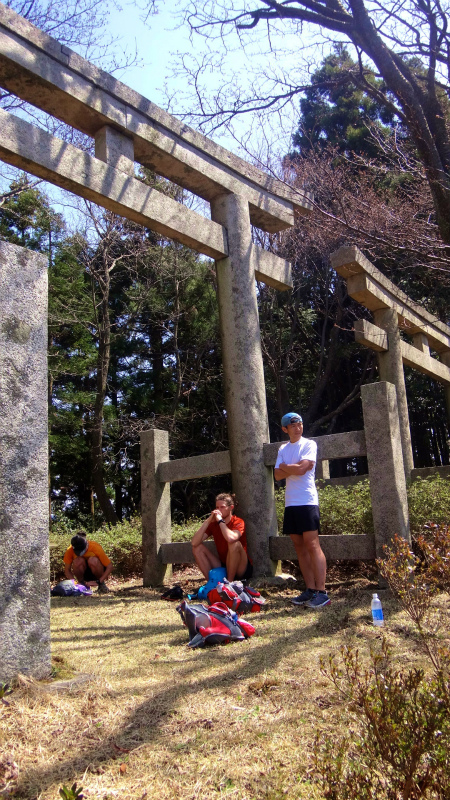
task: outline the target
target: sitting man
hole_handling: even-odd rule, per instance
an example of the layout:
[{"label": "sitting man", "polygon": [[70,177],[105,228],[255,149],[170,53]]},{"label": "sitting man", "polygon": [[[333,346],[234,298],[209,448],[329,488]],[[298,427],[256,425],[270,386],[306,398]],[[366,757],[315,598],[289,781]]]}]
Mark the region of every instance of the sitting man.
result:
[{"label": "sitting man", "polygon": [[[222,566],[226,567],[227,573],[227,579],[231,582],[236,579],[250,579],[253,573],[253,567],[248,557],[244,521],[238,517],[233,515],[234,505],[233,495],[222,493],[216,497],[216,507],[195,534],[192,540],[192,548],[195,561],[206,579],[208,580],[210,570]],[[217,549],[218,557],[211,553],[204,543],[208,537],[213,537]]]},{"label": "sitting man", "polygon": [[112,562],[106,555],[103,549],[97,542],[87,540],[85,532],[79,531],[71,540],[71,545],[67,550],[63,558],[65,569],[65,577],[70,580],[75,577],[78,582],[88,586],[93,586],[98,585],[98,592],[108,592],[109,590],[105,581],[111,573],[113,568]]}]

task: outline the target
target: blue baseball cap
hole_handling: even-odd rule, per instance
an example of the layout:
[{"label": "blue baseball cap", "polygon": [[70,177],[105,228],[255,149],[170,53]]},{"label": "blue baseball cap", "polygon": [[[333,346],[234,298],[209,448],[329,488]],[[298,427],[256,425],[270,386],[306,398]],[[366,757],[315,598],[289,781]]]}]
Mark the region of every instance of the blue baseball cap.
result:
[{"label": "blue baseball cap", "polygon": [[286,427],[290,424],[292,423],[303,422],[301,415],[297,413],[293,412],[289,412],[282,417],[281,421],[281,425],[282,427]]}]

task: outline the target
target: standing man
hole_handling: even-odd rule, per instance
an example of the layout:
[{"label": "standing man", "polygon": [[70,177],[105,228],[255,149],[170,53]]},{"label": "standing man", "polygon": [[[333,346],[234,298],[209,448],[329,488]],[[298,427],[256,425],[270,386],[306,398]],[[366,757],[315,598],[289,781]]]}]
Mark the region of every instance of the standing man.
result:
[{"label": "standing man", "polygon": [[93,541],[87,540],[85,532],[80,531],[71,540],[71,546],[67,549],[63,558],[65,569],[65,577],[70,580],[75,577],[78,582],[88,586],[98,586],[98,591],[106,593],[109,589],[105,581],[111,573],[113,568],[113,564],[99,544]]},{"label": "standing man", "polygon": [[[243,580],[249,580],[253,573],[253,568],[248,556],[244,521],[238,517],[233,515],[234,505],[234,497],[226,493],[220,493],[216,498],[215,508],[196,533],[192,539],[192,548],[195,561],[204,576],[208,580],[210,570],[222,566],[226,567],[228,581],[232,582],[236,578]],[[204,542],[208,537],[213,537],[219,557],[217,557],[205,546]]]},{"label": "standing man", "polygon": [[283,416],[281,423],[282,429],[289,437],[290,441],[279,448],[274,474],[277,481],[286,479],[285,509],[283,527],[283,534],[291,536],[296,552],[300,568],[307,588],[292,601],[295,605],[304,605],[310,608],[318,608],[329,604],[330,600],[325,589],[326,567],[326,559],[319,542],[320,519],[317,490],[315,484],[315,466],[317,458],[317,443],[303,437],[303,421],[299,414],[289,412]]}]

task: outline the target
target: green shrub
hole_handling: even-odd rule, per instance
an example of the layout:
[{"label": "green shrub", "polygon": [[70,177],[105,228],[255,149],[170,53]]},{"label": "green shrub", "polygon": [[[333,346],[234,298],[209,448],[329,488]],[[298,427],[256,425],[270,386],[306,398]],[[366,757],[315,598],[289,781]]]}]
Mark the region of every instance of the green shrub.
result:
[{"label": "green shrub", "polygon": [[450,524],[450,482],[449,478],[442,478],[437,474],[427,478],[415,480],[408,488],[408,502],[410,518],[411,532],[415,536],[421,532],[425,524],[432,522],[439,525]]},{"label": "green shrub", "polygon": [[[127,577],[133,574],[142,574],[142,524],[140,518],[134,518],[129,521],[124,521],[111,528],[105,525],[96,530],[94,534],[88,534],[88,537],[99,543],[107,555],[114,563],[114,575],[121,577]],[[65,530],[62,526],[53,530],[50,535],[50,565],[51,575],[53,579],[60,577],[64,573],[63,557],[75,530]]]},{"label": "green shrub", "polygon": [[[369,481],[365,480],[347,487],[328,485],[318,489],[321,523],[321,533],[325,535],[338,535],[361,534],[373,532],[373,527]],[[285,489],[277,489],[276,494],[276,507],[279,532],[281,536],[283,522]]]},{"label": "green shrub", "polygon": [[348,647],[342,648],[340,660],[334,654],[321,663],[321,670],[332,682],[345,702],[342,717],[346,734],[316,736],[315,766],[324,796],[328,800],[415,800],[422,797],[431,800],[446,800],[450,795],[450,652],[447,645],[450,633],[447,619],[433,601],[440,586],[449,587],[450,528],[435,526],[420,543],[426,561],[414,556],[406,541],[397,536],[386,552],[386,558],[377,562],[381,573],[402,607],[414,624],[428,668],[399,668],[394,665],[387,641],[383,639],[380,652],[371,651],[369,668],[363,667],[358,650]]}]

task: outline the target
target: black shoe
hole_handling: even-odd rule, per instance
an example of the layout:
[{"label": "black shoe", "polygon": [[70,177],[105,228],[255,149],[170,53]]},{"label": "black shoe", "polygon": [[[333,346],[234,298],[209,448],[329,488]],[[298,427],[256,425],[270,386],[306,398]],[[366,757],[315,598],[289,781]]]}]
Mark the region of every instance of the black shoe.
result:
[{"label": "black shoe", "polygon": [[179,585],[176,585],[165,591],[161,596],[161,599],[172,601],[175,601],[183,599],[184,595],[183,591]]},{"label": "black shoe", "polygon": [[98,592],[101,593],[109,593],[110,591],[109,587],[107,586],[105,582],[103,582],[97,581],[98,588]]}]

